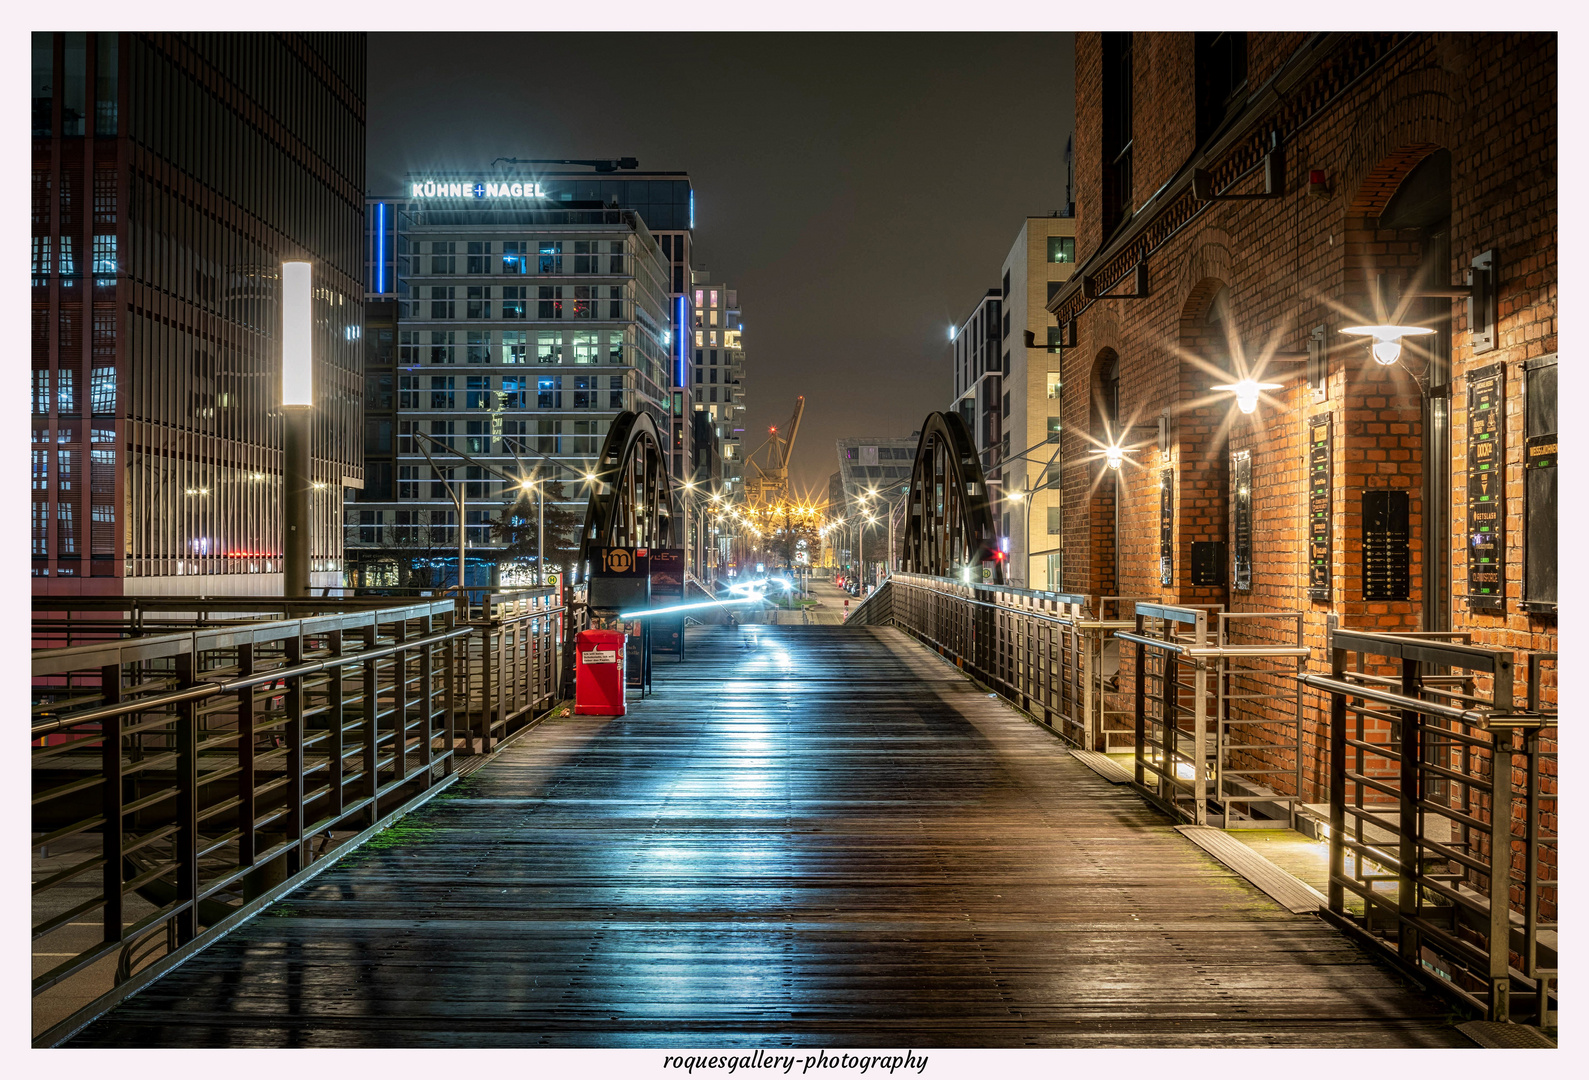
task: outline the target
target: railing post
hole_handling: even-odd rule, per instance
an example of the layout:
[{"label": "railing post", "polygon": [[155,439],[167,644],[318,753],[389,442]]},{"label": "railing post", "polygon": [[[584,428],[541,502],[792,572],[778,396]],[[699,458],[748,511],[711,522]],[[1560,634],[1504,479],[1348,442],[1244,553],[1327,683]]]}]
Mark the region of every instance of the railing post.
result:
[{"label": "railing post", "polygon": [[[1338,915],[1344,914],[1344,852],[1346,777],[1346,696],[1331,690],[1329,718],[1329,875],[1327,899],[1329,910]],[[1332,679],[1343,680],[1347,671],[1345,650],[1333,646],[1333,639],[1328,642]]]},{"label": "railing post", "polygon": [[[256,688],[252,685],[239,690],[236,710],[237,720],[238,794],[239,866],[253,866],[256,855],[256,839],[255,824],[257,820],[255,748],[255,720]],[[255,674],[255,647],[251,641],[238,646],[238,669],[241,677],[248,678]]]},{"label": "railing post", "polygon": [[[187,905],[175,917],[177,945],[185,944],[196,936],[198,925],[198,850],[197,703],[190,699],[177,704],[176,740],[177,820],[176,849],[177,864],[177,903]],[[174,658],[179,688],[188,688],[194,684],[197,658],[192,651],[186,651]]]},{"label": "railing post", "polygon": [[[450,775],[456,768],[456,759],[458,755],[458,710],[459,696],[457,692],[457,657],[456,638],[449,637],[444,646],[443,659],[445,678],[443,703],[447,718],[446,727],[446,744],[450,753],[444,765],[444,775]],[[450,631],[456,628],[456,610],[443,614],[443,626]]]},{"label": "railing post", "polygon": [[[363,664],[363,699],[364,711],[363,744],[365,795],[370,801],[364,822],[368,827],[378,822],[379,774],[378,769],[380,693],[379,660],[366,660]],[[372,615],[370,623],[363,628],[364,648],[369,651],[377,647],[379,640],[379,615]]]},{"label": "railing post", "polygon": [[[1403,960],[1417,969],[1421,961],[1421,935],[1409,922],[1418,914],[1419,902],[1418,879],[1421,875],[1421,817],[1419,805],[1422,728],[1422,714],[1413,709],[1403,709],[1401,713],[1401,734],[1399,784],[1398,912],[1400,917],[1398,932],[1398,952]],[[1401,693],[1409,697],[1420,697],[1419,661],[1403,659]]]},{"label": "railing post", "polygon": [[1207,727],[1207,663],[1201,658],[1194,660],[1194,742],[1193,763],[1194,809],[1193,820],[1196,825],[1207,825],[1207,758],[1206,749]]},{"label": "railing post", "polygon": [[[1136,675],[1135,684],[1135,781],[1138,787],[1145,789],[1146,768],[1144,755],[1146,743],[1146,703],[1145,674],[1146,646],[1139,640],[1135,645]],[[1144,635],[1144,617],[1139,611],[1135,619],[1135,630],[1138,638]],[[1092,680],[1089,670],[1088,687],[1090,692]],[[1093,660],[1089,652],[1089,669]],[[1097,635],[1099,642],[1102,635]]]},{"label": "railing post", "polygon": [[[420,725],[419,765],[423,770],[422,787],[428,787],[431,782],[430,768],[433,757],[434,715],[433,656],[434,644],[425,644],[419,650],[419,676],[422,719]],[[434,616],[428,611],[423,618],[421,637],[428,637],[434,629]]]},{"label": "railing post", "polygon": [[[339,663],[328,669],[328,694],[326,715],[328,755],[327,764],[327,778],[330,813],[333,817],[340,817],[344,807],[343,779],[344,775],[344,669]],[[341,658],[343,651],[343,630],[337,629],[327,633],[329,648],[332,658]]]},{"label": "railing post", "polygon": [[[305,675],[289,677],[286,700],[286,770],[288,783],[287,826],[288,839],[293,843],[286,853],[286,873],[289,878],[303,868],[302,853],[305,826],[304,789],[304,717],[306,702]],[[286,640],[286,662],[289,667],[301,663],[304,652],[304,640],[300,623],[298,635]]]},{"label": "railing post", "polygon": [[[408,650],[398,649],[393,655],[393,694],[392,724],[393,781],[399,783],[407,774],[408,703],[407,696],[407,674]],[[394,637],[397,644],[407,639],[407,618],[399,618],[394,624]]]},{"label": "railing post", "polygon": [[[103,834],[102,838],[104,865],[102,871],[104,941],[120,941],[123,925],[123,831],[122,824],[123,782],[121,752],[122,715],[118,714],[101,721],[103,790],[102,795]],[[101,668],[102,695],[107,706],[121,702],[121,671],[119,663],[111,663]]]}]

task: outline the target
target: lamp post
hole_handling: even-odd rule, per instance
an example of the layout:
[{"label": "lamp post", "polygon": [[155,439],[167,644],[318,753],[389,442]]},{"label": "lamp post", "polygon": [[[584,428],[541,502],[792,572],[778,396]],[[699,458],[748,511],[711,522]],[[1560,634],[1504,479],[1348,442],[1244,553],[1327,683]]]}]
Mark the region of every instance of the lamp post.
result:
[{"label": "lamp post", "polygon": [[313,401],[312,358],[312,265],[305,261],[282,262],[282,381],[283,459],[282,523],[283,537],[283,597],[305,597],[309,596],[311,527],[310,496],[312,482],[310,448]]}]

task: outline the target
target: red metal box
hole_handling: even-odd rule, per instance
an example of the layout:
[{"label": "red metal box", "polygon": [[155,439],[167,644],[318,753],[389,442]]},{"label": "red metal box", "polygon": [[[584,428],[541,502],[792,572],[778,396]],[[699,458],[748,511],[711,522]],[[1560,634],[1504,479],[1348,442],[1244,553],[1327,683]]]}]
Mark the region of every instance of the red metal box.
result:
[{"label": "red metal box", "polygon": [[576,638],[576,684],[575,711],[576,715],[625,716],[626,709],[624,669],[626,633],[616,630],[591,629],[579,632]]}]

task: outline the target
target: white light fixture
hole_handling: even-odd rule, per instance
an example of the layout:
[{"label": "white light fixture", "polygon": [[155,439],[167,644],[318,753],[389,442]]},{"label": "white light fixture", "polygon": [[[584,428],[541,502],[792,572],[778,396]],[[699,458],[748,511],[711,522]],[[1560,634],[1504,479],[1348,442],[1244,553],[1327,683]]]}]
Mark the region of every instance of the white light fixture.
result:
[{"label": "white light fixture", "polygon": [[1374,339],[1371,349],[1374,360],[1381,365],[1395,364],[1401,355],[1401,337],[1429,334],[1434,332],[1431,328],[1407,325],[1389,324],[1346,326],[1340,332],[1355,336],[1370,336]]},{"label": "white light fixture", "polygon": [[1122,464],[1123,458],[1123,448],[1117,445],[1111,445],[1105,448],[1105,458],[1108,468],[1118,470]]},{"label": "white light fixture", "polygon": [[310,262],[292,261],[282,263],[282,350],[283,406],[307,406],[313,405],[312,390],[312,268]]},{"label": "white light fixture", "polygon": [[1248,377],[1233,384],[1218,385],[1209,387],[1214,390],[1227,391],[1235,395],[1238,407],[1246,415],[1254,412],[1258,403],[1260,392],[1268,390],[1280,389],[1282,384],[1260,383]]}]

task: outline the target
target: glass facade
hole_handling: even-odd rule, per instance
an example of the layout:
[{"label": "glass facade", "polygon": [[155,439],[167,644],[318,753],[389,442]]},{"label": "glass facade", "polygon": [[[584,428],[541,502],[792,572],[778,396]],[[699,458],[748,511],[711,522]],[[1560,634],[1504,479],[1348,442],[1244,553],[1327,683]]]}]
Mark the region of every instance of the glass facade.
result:
[{"label": "glass facade", "polygon": [[[287,258],[314,263],[316,417],[312,437],[315,520],[311,554],[315,584],[337,584],[342,561],[341,489],[360,482],[362,307],[359,255],[363,206],[365,42],[359,34],[232,34],[42,33],[33,35],[33,445],[56,453],[34,458],[33,573],[45,591],[271,593],[280,591],[281,422],[278,329],[279,266]],[[61,578],[108,579],[67,586]]]}]

